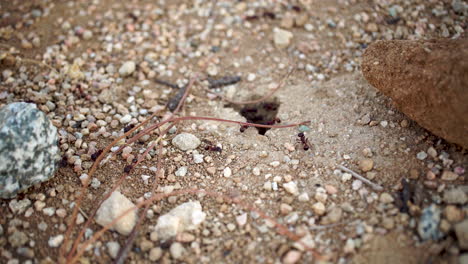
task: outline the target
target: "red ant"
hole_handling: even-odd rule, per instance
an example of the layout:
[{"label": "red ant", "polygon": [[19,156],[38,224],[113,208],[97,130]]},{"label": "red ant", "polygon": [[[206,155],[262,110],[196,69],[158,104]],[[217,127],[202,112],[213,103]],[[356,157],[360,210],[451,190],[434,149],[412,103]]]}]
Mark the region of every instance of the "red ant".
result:
[{"label": "red ant", "polygon": [[306,151],[310,149],[309,140],[306,138],[304,133],[302,132],[301,131],[298,135],[299,138],[303,145],[303,149]]},{"label": "red ant", "polygon": [[242,133],[248,128],[250,127],[247,125],[242,125],[240,128],[240,132]]}]

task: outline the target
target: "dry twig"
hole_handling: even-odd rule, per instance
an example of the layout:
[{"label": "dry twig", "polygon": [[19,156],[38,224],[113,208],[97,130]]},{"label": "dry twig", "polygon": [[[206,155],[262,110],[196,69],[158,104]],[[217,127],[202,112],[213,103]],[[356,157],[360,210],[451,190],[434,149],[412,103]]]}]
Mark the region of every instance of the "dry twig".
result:
[{"label": "dry twig", "polygon": [[349,173],[353,176],[365,183],[372,187],[375,191],[382,191],[383,189],[383,187],[369,180],[357,173],[341,165],[338,165],[337,167],[342,170]]}]

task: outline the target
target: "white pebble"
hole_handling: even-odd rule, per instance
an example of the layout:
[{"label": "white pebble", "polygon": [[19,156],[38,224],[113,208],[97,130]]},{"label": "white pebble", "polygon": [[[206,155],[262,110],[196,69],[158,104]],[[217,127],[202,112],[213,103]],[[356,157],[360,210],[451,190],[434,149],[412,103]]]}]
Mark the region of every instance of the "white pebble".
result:
[{"label": "white pebble", "polygon": [[119,74],[124,77],[131,75],[135,70],[136,69],[136,65],[135,62],[131,61],[127,61],[121,66],[119,70]]},{"label": "white pebble", "polygon": [[350,180],[351,180],[352,176],[351,174],[347,173],[343,173],[342,176],[342,182],[346,182]]},{"label": "white pebble", "polygon": [[426,159],[428,155],[427,154],[426,152],[422,151],[418,153],[417,153],[416,157],[418,158],[416,159],[422,160]]},{"label": "white pebble", "polygon": [[186,176],[186,175],[188,171],[188,170],[187,166],[183,166],[179,168],[175,173],[176,176],[182,177]]},{"label": "white pebble", "polygon": [[56,236],[50,237],[48,241],[48,245],[51,247],[55,248],[59,246],[60,246],[60,245],[63,241],[64,240],[64,236],[62,235],[58,235]]},{"label": "white pebble", "polygon": [[223,171],[224,178],[225,177],[231,177],[232,173],[231,169],[228,167],[226,167]]},{"label": "white pebble", "polygon": [[125,124],[129,123],[131,121],[132,117],[131,115],[127,114],[125,115],[121,118],[120,117],[120,121],[119,119],[120,123]]},{"label": "white pebble", "polygon": [[298,188],[295,182],[292,181],[284,184],[283,183],[283,188],[289,193],[295,196],[299,195],[298,194]]},{"label": "white pebble", "polygon": [[179,134],[173,138],[172,143],[174,145],[183,151],[192,150],[197,148],[201,143],[201,142],[197,137],[192,134],[188,133],[182,133],[180,134]]}]

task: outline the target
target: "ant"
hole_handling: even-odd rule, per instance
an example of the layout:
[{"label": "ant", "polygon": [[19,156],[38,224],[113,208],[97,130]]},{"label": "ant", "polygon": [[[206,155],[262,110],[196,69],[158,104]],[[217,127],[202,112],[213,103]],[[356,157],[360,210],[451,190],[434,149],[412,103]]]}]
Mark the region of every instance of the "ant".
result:
[{"label": "ant", "polygon": [[205,150],[208,150],[216,152],[222,152],[222,148],[217,146],[213,146],[213,144],[208,140],[204,140],[207,144],[207,146],[205,146]]},{"label": "ant", "polygon": [[222,150],[220,147],[216,146],[207,146],[206,145],[205,150],[215,151],[216,152],[221,152]]},{"label": "ant", "polygon": [[99,150],[95,152],[95,153],[91,155],[91,159],[94,161],[100,156],[103,151],[100,149]]},{"label": "ant", "polygon": [[131,165],[126,165],[124,168],[124,172],[128,174],[129,172],[130,174],[130,172],[133,168],[133,166]]},{"label": "ant", "polygon": [[125,127],[124,128],[124,133],[126,133],[135,127],[135,125],[133,124],[131,124]]},{"label": "ant", "polygon": [[298,136],[303,145],[303,149],[306,151],[310,149],[309,140],[306,138],[304,133],[302,132],[301,132],[296,136]]},{"label": "ant", "polygon": [[242,133],[248,128],[250,127],[247,125],[242,125],[240,128],[240,132]]},{"label": "ant", "polygon": [[65,155],[63,155],[61,161],[59,163],[59,167],[62,168],[67,166],[68,164],[68,157]]},{"label": "ant", "polygon": [[276,118],[270,121],[265,122],[266,125],[275,125],[277,123],[281,123],[281,121],[277,116]]}]

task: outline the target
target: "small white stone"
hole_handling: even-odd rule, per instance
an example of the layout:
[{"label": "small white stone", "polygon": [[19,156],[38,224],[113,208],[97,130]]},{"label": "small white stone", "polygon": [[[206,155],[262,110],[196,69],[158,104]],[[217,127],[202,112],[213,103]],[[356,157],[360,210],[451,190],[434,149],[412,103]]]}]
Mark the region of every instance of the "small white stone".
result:
[{"label": "small white stone", "polygon": [[[96,214],[96,221],[99,225],[104,226],[109,224],[123,213],[129,209],[134,207],[134,204],[127,198],[118,191],[114,191],[109,198],[102,203]],[[121,234],[125,235],[129,235],[136,223],[137,217],[137,210],[135,209],[121,218],[113,225],[111,229],[115,230]]]},{"label": "small white stone", "polygon": [[322,203],[326,203],[328,196],[326,193],[322,192],[316,192],[315,196],[314,197],[316,200]]},{"label": "small white stone", "polygon": [[326,209],[325,210],[325,205],[323,203],[319,202],[318,202],[314,204],[313,204],[312,208],[315,214],[319,215],[323,215],[324,214]]},{"label": "small white stone", "polygon": [[129,76],[130,75],[135,71],[136,67],[136,66],[135,62],[131,61],[126,61],[119,69],[119,74],[123,77]]},{"label": "small white stone", "polygon": [[173,243],[172,244],[170,247],[170,251],[172,258],[176,259],[180,259],[184,254],[185,253],[185,249],[181,243],[177,242]]},{"label": "small white stone", "polygon": [[247,222],[247,213],[245,213],[241,215],[236,217],[236,221],[239,226],[244,226]]},{"label": "small white stone", "polygon": [[250,82],[254,81],[256,79],[256,75],[252,73],[249,73],[247,77],[247,80]]},{"label": "small white stone", "polygon": [[268,191],[271,191],[272,190],[272,186],[271,182],[268,181],[264,183],[263,188]]},{"label": "small white stone", "polygon": [[193,230],[197,229],[200,224],[206,219],[206,214],[202,210],[200,202],[196,201],[194,202],[187,202],[182,204],[178,206],[173,209],[168,213],[159,217],[155,230],[157,233],[159,239],[164,240],[168,239],[177,235],[187,230]]},{"label": "small white stone", "polygon": [[283,188],[289,193],[295,196],[297,196],[299,194],[297,185],[296,184],[294,181],[293,181],[283,184]]},{"label": "small white stone", "polygon": [[252,170],[252,172],[255,176],[259,176],[260,174],[260,169],[258,167],[254,167]]},{"label": "small white stone", "polygon": [[280,162],[278,161],[274,161],[270,163],[270,166],[274,167],[278,167],[280,164]]},{"label": "small white stone", "polygon": [[417,153],[416,157],[418,158],[416,159],[422,160],[426,159],[428,155],[427,154],[426,152],[422,151],[418,153]]},{"label": "small white stone", "polygon": [[394,198],[388,193],[385,192],[381,194],[379,199],[380,201],[381,202],[385,204],[392,203],[394,200]]},{"label": "small white stone", "polygon": [[41,211],[46,215],[49,216],[53,216],[55,213],[55,208],[51,207],[47,207],[49,208],[45,208]]},{"label": "small white stone", "polygon": [[125,115],[119,120],[121,124],[126,124],[130,122],[132,118],[132,116],[128,114]]},{"label": "small white stone", "polygon": [[48,241],[48,245],[51,247],[55,248],[59,246],[60,246],[64,239],[64,236],[62,235],[58,235],[56,236],[50,237]]},{"label": "small white stone", "polygon": [[279,28],[274,28],[273,33],[273,37],[275,46],[280,49],[288,47],[293,37],[293,33],[289,32],[290,31],[283,30]]},{"label": "small white stone", "polygon": [[148,181],[151,176],[147,175],[141,175],[141,177],[145,184],[148,184]]},{"label": "small white stone", "polygon": [[176,176],[182,177],[186,176],[186,175],[188,171],[188,170],[187,166],[183,166],[179,168],[175,173]]},{"label": "small white stone", "polygon": [[188,133],[181,133],[174,137],[172,141],[172,144],[177,147],[183,151],[192,150],[197,148],[201,143],[201,142],[197,137],[192,134]]},{"label": "small white stone", "polygon": [[363,182],[362,184],[362,181],[358,180],[354,180],[352,184],[352,189],[355,190],[359,190],[362,186]]},{"label": "small white stone", "polygon": [[114,259],[116,258],[118,253],[120,249],[120,247],[119,243],[112,241],[111,242],[107,242],[106,245],[107,246],[109,255]]},{"label": "small white stone", "polygon": [[83,39],[87,40],[91,39],[93,35],[92,31],[88,30],[85,30],[83,33]]},{"label": "small white stone", "polygon": [[384,121],[386,120],[382,121],[381,120],[380,125],[384,128],[386,128],[388,125],[388,121]]},{"label": "small white stone", "polygon": [[309,197],[309,195],[308,194],[304,192],[305,193],[303,193],[298,196],[298,200],[302,202],[306,202],[310,200]]},{"label": "small white stone", "polygon": [[277,182],[272,182],[271,185],[271,187],[273,191],[277,191],[278,190],[278,186]]},{"label": "small white stone", "polygon": [[346,182],[350,180],[351,180],[352,176],[351,174],[347,173],[343,173],[342,176],[342,182]]},{"label": "small white stone", "polygon": [[225,177],[231,177],[232,173],[231,169],[228,167],[226,167],[223,171],[224,178]]},{"label": "small white stone", "polygon": [[198,164],[203,163],[204,155],[202,154],[193,154],[193,159],[194,163]]}]

